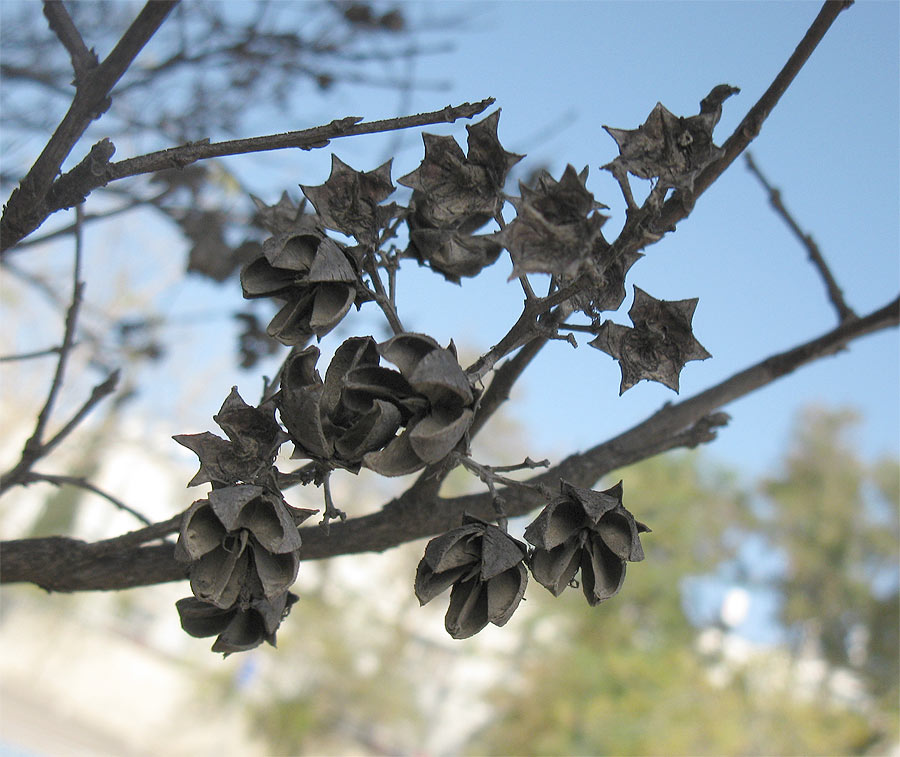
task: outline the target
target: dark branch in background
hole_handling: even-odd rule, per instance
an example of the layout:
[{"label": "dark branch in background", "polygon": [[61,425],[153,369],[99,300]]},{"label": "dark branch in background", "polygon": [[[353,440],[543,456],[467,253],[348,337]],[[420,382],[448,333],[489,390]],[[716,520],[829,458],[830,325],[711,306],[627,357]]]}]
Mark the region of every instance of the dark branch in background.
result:
[{"label": "dark branch in background", "polygon": [[[708,442],[728,419],[719,409],[819,358],[839,352],[855,339],[900,324],[900,298],[867,316],[849,321],[813,340],[782,353],[771,356],[691,398],[665,406],[649,418],[616,437],[582,453],[574,454],[547,472],[521,483],[556,488],[561,477],[579,486],[591,486],[605,474],[669,450]],[[132,536],[126,543],[124,537],[91,544],[63,537],[6,541],[0,547],[0,583],[31,582],[50,590],[63,591],[120,589],[184,579],[186,569],[174,560],[172,544],[140,547],[160,535],[157,531],[145,529],[149,537]],[[415,487],[373,514],[332,524],[328,536],[318,527],[300,528],[303,540],[300,560],[313,560],[360,552],[379,551],[455,528],[464,512],[490,520],[496,516],[490,492],[451,498],[409,496]],[[545,502],[536,490],[517,485],[499,490],[508,517],[526,514]],[[178,530],[178,516],[158,526]]]},{"label": "dark branch in background", "polygon": [[88,49],[61,0],[44,0],[44,14],[51,29],[57,36],[69,54],[74,72],[76,86],[80,86],[85,79],[88,73],[99,65],[99,61],[95,53]]},{"label": "dark branch in background", "polygon": [[119,375],[118,371],[114,371],[102,383],[95,386],[89,398],[65,425],[50,440],[44,441],[45,433],[57,396],[62,385],[69,356],[73,347],[76,327],[83,296],[84,284],[81,280],[81,264],[83,251],[82,222],[82,208],[78,205],[76,212],[72,299],[66,314],[63,342],[59,349],[57,364],[47,397],[37,419],[33,433],[25,443],[19,462],[12,468],[0,476],[0,495],[14,485],[23,483],[32,466],[60,443],[83,419],[98,402],[115,390]]},{"label": "dark branch in background", "polygon": [[42,152],[16,190],[11,194],[0,219],[0,250],[6,250],[39,226],[47,218],[46,206],[48,195],[63,163],[92,120],[100,116],[110,105],[109,93],[176,4],[178,0],[154,0],[148,2],[107,58],[78,81],[78,86],[70,108]]},{"label": "dark branch in background", "polygon": [[58,487],[65,485],[74,486],[91,492],[105,499],[119,509],[128,513],[146,525],[151,527],[153,523],[149,519],[117,498],[92,484],[82,477],[38,473],[34,471],[29,471],[22,476],[20,483],[26,486],[33,483],[42,482],[48,483]]},{"label": "dark branch in background", "polygon": [[[116,149],[107,138],[93,145],[88,156],[71,171],[57,179],[50,190],[43,208],[44,218],[56,211],[83,202],[90,192],[115,180],[175,168],[182,168],[200,160],[242,154],[291,148],[308,150],[327,146],[332,139],[406,129],[439,123],[450,123],[479,114],[494,102],[492,97],[476,103],[465,103],[426,113],[361,123],[362,117],[353,116],[336,120],[328,124],[293,132],[213,143],[202,141],[163,150],[113,163],[108,162]],[[0,252],[8,249],[5,241]]]},{"label": "dark branch in background", "polygon": [[60,354],[62,350],[62,346],[58,346],[41,350],[4,356],[0,356],[0,363],[13,362],[28,360]]},{"label": "dark branch in background", "polygon": [[837,311],[840,322],[857,317],[855,313],[845,302],[842,290],[838,285],[812,236],[802,230],[782,202],[780,191],[771,185],[755,164],[752,155],[748,152],[745,157],[749,169],[756,177],[768,192],[770,203],[800,241],[806,249],[810,260],[816,268],[823,279],[829,299]]},{"label": "dark branch in background", "polygon": [[[95,213],[84,213],[83,218],[83,223],[90,223],[94,221],[107,219],[143,206],[156,206],[162,200],[171,193],[171,189],[167,189],[152,197],[136,197],[122,205],[107,211]],[[16,246],[15,250],[21,250],[31,246],[36,246],[72,233],[75,228],[74,223],[54,231],[21,241]],[[3,260],[4,265],[9,265],[9,257]]]}]

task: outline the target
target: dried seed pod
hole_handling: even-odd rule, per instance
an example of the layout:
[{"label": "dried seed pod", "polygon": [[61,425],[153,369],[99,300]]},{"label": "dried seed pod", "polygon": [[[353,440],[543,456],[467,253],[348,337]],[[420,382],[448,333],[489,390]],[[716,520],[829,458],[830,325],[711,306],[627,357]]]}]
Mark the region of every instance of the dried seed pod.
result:
[{"label": "dried seed pod", "polygon": [[245,266],[241,273],[241,282],[245,299],[273,297],[284,301],[284,305],[268,325],[267,333],[287,345],[303,345],[313,334],[320,338],[331,331],[343,318],[353,304],[361,305],[368,297],[358,277],[352,257],[343,246],[326,236],[322,230],[314,227],[281,233],[263,242],[263,254]]},{"label": "dried seed pod", "polygon": [[271,599],[255,600],[245,607],[235,606],[223,609],[192,597],[187,597],[176,602],[182,627],[189,635],[199,638],[217,636],[211,651],[227,654],[253,649],[265,641],[275,647],[277,630],[281,622],[288,614],[293,603],[297,601],[297,596],[288,591]]},{"label": "dried seed pod", "polygon": [[523,157],[504,150],[497,136],[499,110],[477,123],[468,127],[468,155],[464,154],[454,137],[424,133],[425,156],[417,170],[398,179],[398,183],[413,188],[409,217],[410,245],[408,252],[452,281],[458,282],[461,276],[475,276],[482,268],[496,260],[501,247],[489,236],[469,236],[489,220],[498,217],[505,201],[502,189],[510,168]]},{"label": "dried seed pod", "polygon": [[372,247],[377,245],[380,232],[400,210],[396,204],[380,205],[395,189],[391,181],[391,159],[371,172],[360,172],[353,169],[333,154],[330,178],[320,186],[300,186],[304,193],[314,206],[323,223],[327,227],[356,238],[360,244]]},{"label": "dried seed pod", "polygon": [[513,276],[536,272],[572,277],[577,275],[584,261],[592,258],[597,250],[608,246],[600,230],[608,217],[595,211],[606,206],[594,200],[593,194],[586,189],[587,166],[579,173],[569,164],[559,182],[555,181],[546,171],[541,172],[533,189],[520,183],[521,197],[510,199],[517,211],[517,216],[498,236],[503,245],[509,249],[514,265]]},{"label": "dried seed pod", "polygon": [[269,599],[287,590],[295,581],[299,567],[300,536],[296,526],[313,512],[289,508],[281,498],[256,485],[239,485],[214,489],[207,499],[195,502],[185,514],[175,550],[175,558],[188,564],[192,591],[197,598],[223,609],[231,606],[240,599],[245,602],[262,598]]},{"label": "dried seed pod", "polygon": [[659,200],[669,187],[691,192],[696,177],[704,168],[722,155],[722,149],[713,143],[712,132],[721,115],[723,101],[741,90],[727,85],[717,85],[701,103],[701,114],[687,118],[675,116],[660,103],[654,107],[644,124],[632,130],[603,127],[619,145],[620,155],[602,168],[612,171],[619,181],[630,207],[636,207],[625,174],[629,173],[644,179],[658,179],[655,191]]},{"label": "dried seed pod", "polygon": [[604,321],[590,345],[614,357],[620,363],[621,373],[620,395],[642,379],[657,381],[678,392],[680,372],[688,361],[707,359],[711,356],[692,334],[691,321],[698,302],[697,298],[675,301],[657,300],[636,286],[634,301],[629,313],[634,328]]},{"label": "dried seed pod", "polygon": [[548,504],[525,531],[525,539],[536,548],[529,557],[529,566],[535,579],[556,596],[560,595],[581,570],[581,586],[588,602],[593,606],[617,594],[624,582],[626,561],[639,561],[645,558],[638,533],[649,530],[644,524],[637,522],[629,511],[622,506],[622,482],[602,492],[577,487],[561,481],[561,496]]},{"label": "dried seed pod", "polygon": [[451,588],[450,602],[445,618],[445,628],[454,639],[470,638],[490,623],[501,627],[509,620],[522,598],[527,584],[527,571],[523,562],[526,555],[525,545],[507,534],[498,527],[467,515],[463,525],[431,540],[426,547],[424,555],[418,566],[415,583],[415,592],[421,604],[425,604],[447,589]]},{"label": "dried seed pod", "polygon": [[259,474],[265,474],[269,472],[280,447],[288,438],[274,417],[275,406],[270,402],[258,407],[247,406],[234,386],[214,419],[227,434],[228,441],[209,432],[177,435],[172,437],[175,441],[191,450],[199,457],[201,467],[187,486],[192,486],[208,482],[228,486],[247,481]]}]

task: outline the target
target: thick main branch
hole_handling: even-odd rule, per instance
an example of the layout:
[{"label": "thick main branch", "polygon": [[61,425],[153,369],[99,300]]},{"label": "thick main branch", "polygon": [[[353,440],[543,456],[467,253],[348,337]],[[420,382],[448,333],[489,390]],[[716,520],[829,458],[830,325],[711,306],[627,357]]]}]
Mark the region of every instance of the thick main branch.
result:
[{"label": "thick main branch", "polygon": [[[692,446],[713,438],[715,427],[725,423],[720,408],[820,358],[837,353],[857,338],[900,324],[900,297],[863,318],[849,321],[815,339],[761,361],[693,397],[666,406],[636,426],[610,440],[572,456],[529,482],[556,488],[561,477],[579,486],[591,486],[606,473],[677,447]],[[174,560],[172,544],[142,546],[139,537],[123,537],[93,544],[62,537],[5,541],[0,546],[0,583],[29,582],[55,591],[112,590],[184,579],[185,567]],[[332,524],[328,535],[315,526],[301,529],[303,540],[301,559],[309,560],[370,551],[380,551],[456,527],[464,511],[490,520],[494,515],[490,492],[450,498],[402,496],[370,515]],[[543,504],[538,491],[512,486],[501,491],[508,517],[525,514]],[[175,518],[155,529],[140,532],[156,538],[177,528]]]}]

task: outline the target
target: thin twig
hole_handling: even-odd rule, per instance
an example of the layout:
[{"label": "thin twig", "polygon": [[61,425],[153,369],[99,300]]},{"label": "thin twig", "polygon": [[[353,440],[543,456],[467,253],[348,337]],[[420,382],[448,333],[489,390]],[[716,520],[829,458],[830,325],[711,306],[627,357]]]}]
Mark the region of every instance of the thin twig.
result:
[{"label": "thin twig", "polygon": [[366,265],[367,271],[372,282],[374,289],[371,293],[377,303],[385,316],[394,334],[397,335],[405,332],[405,330],[396,311],[392,298],[385,290],[376,266],[373,260],[370,258]]},{"label": "thin twig", "polygon": [[30,471],[23,476],[20,483],[25,486],[38,482],[45,482],[57,486],[70,485],[87,490],[105,499],[121,510],[128,513],[148,526],[153,525],[152,521],[114,496],[102,490],[82,477],[39,473],[34,471]]},{"label": "thin twig", "polygon": [[81,266],[83,250],[82,219],[82,208],[78,205],[76,212],[75,245],[73,268],[73,285],[71,301],[66,314],[63,339],[56,368],[46,400],[38,416],[33,433],[26,443],[23,452],[23,458],[34,456],[32,463],[40,456],[38,452],[43,445],[43,436],[64,378],[67,362],[74,343],[74,336],[79,312],[83,297],[84,283],[81,279]]},{"label": "thin twig", "polygon": [[[59,177],[47,191],[40,205],[41,219],[22,233],[12,227],[6,211],[0,224],[3,235],[0,252],[4,252],[38,226],[52,213],[81,202],[94,190],[116,180],[173,168],[182,168],[200,160],[256,152],[293,148],[308,150],[327,146],[332,139],[404,129],[439,123],[451,123],[462,118],[472,118],[495,102],[491,97],[476,103],[464,103],[435,111],[402,117],[366,122],[355,116],[336,120],[328,124],[304,130],[214,143],[204,140],[112,163],[108,161],[116,149],[107,138],[93,145],[88,156],[69,172]],[[10,199],[11,204],[16,196],[17,190]]]},{"label": "thin twig", "polygon": [[0,495],[13,486],[19,484],[35,462],[48,454],[73,431],[99,402],[115,390],[121,372],[115,370],[101,383],[94,387],[89,397],[64,426],[52,437],[38,446],[30,449],[26,446],[18,463],[11,469],[0,476]]},{"label": "thin twig", "polygon": [[596,334],[597,330],[597,326],[590,324],[576,324],[564,323],[559,325],[558,329],[562,329],[587,333]]},{"label": "thin twig", "polygon": [[69,54],[74,72],[76,85],[83,81],[88,73],[100,63],[94,51],[88,49],[61,0],[44,0],[43,12],[51,29],[57,36]]},{"label": "thin twig", "polygon": [[150,524],[145,528],[129,532],[120,536],[98,542],[93,545],[99,550],[112,551],[145,544],[148,542],[163,538],[179,531],[183,520],[184,513],[180,513],[165,521]]},{"label": "thin twig", "polygon": [[64,335],[54,376],[46,399],[37,419],[33,433],[26,442],[18,463],[0,477],[0,494],[17,484],[21,484],[33,465],[58,445],[83,419],[97,403],[114,390],[119,378],[119,370],[114,371],[101,383],[94,387],[89,398],[64,426],[49,440],[44,440],[45,431],[62,384],[68,359],[73,347],[78,315],[83,297],[84,283],[80,279],[83,253],[83,219],[82,208],[80,204],[76,209],[72,299],[66,314]]},{"label": "thin twig", "polygon": [[323,488],[325,507],[322,519],[319,525],[322,530],[327,534],[329,531],[331,520],[337,518],[341,521],[347,520],[347,514],[343,511],[335,506],[332,495],[330,484],[330,480],[331,470],[324,476],[323,483]]},{"label": "thin twig", "polygon": [[[148,198],[136,198],[120,206],[107,211],[95,213],[84,213],[82,221],[86,224],[98,220],[104,220],[130,211],[138,207],[149,205],[154,205],[171,193],[169,189]],[[41,244],[71,233],[75,230],[75,223],[40,236],[21,241],[16,245],[16,249],[20,250]]]},{"label": "thin twig", "polygon": [[[332,139],[406,129],[439,123],[451,123],[462,118],[471,118],[484,110],[494,102],[492,97],[474,104],[466,102],[456,106],[448,106],[436,111],[362,123],[362,117],[353,116],[335,120],[325,125],[297,131],[213,143],[204,140],[108,164],[104,168],[75,187],[80,195],[85,195],[94,189],[116,180],[173,168],[182,168],[200,160],[258,152],[295,148],[308,150],[326,147]],[[60,202],[70,200],[61,193]]]},{"label": "thin twig", "polygon": [[460,454],[457,459],[459,463],[470,472],[474,474],[488,486],[491,492],[495,497],[495,485],[499,483],[507,486],[521,486],[533,488],[534,484],[509,478],[500,474],[500,471],[510,471],[521,470],[526,468],[549,467],[549,461],[544,461],[548,465],[536,464],[529,460],[530,465],[523,464],[514,466],[507,466],[497,467],[481,464],[469,457]]},{"label": "thin twig", "polygon": [[817,245],[811,235],[804,232],[782,202],[780,191],[770,184],[754,162],[751,154],[747,151],[745,158],[749,169],[768,192],[770,204],[804,246],[807,252],[809,259],[821,276],[825,285],[828,296],[838,315],[839,321],[857,317],[854,311],[849,307],[844,299],[842,290],[838,285]]},{"label": "thin twig", "polygon": [[22,361],[54,355],[59,355],[62,349],[62,346],[58,346],[42,350],[5,356],[0,356],[0,363]]},{"label": "thin twig", "polygon": [[520,470],[542,468],[550,468],[550,462],[548,458],[540,461],[533,461],[530,457],[526,457],[522,463],[504,466],[489,466],[491,471],[498,472],[510,472]]}]

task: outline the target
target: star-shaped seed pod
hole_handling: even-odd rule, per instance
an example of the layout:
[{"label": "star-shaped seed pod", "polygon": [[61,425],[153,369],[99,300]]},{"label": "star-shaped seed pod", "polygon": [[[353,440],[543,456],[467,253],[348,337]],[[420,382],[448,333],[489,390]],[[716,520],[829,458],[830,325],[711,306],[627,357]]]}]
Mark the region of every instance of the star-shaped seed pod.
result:
[{"label": "star-shaped seed pod", "polygon": [[380,205],[395,189],[391,181],[391,159],[371,172],[358,172],[345,163],[333,154],[330,177],[324,184],[316,186],[300,186],[305,195],[312,203],[325,226],[356,238],[359,243],[373,248],[377,245],[380,232],[398,212],[398,207],[395,203]]},{"label": "star-shaped seed pod", "polygon": [[269,324],[267,333],[288,346],[303,345],[313,335],[320,338],[332,330],[343,318],[354,303],[359,307],[368,298],[356,272],[353,259],[342,246],[325,235],[321,229],[312,228],[301,231],[287,231],[264,241],[261,256],[248,264],[240,273],[244,298],[251,299],[267,297],[277,298],[285,303]]},{"label": "star-shaped seed pod", "polygon": [[692,334],[691,321],[698,302],[697,298],[675,301],[657,300],[636,286],[633,304],[628,313],[635,327],[632,328],[606,321],[598,328],[597,337],[588,344],[614,357],[619,362],[621,371],[620,395],[641,380],[647,379],[659,382],[678,392],[680,372],[688,361],[707,359],[711,356]]},{"label": "star-shaped seed pod", "polygon": [[302,199],[299,204],[294,204],[285,190],[275,205],[268,206],[259,198],[251,194],[250,196],[256,208],[256,213],[251,221],[253,225],[260,227],[275,236],[288,232],[296,233],[315,229],[319,220],[312,214],[305,213],[306,199]]},{"label": "star-shaped seed pod", "polygon": [[503,204],[502,190],[509,168],[524,157],[504,150],[497,135],[499,109],[478,123],[466,127],[468,132],[468,155],[464,154],[454,138],[424,133],[425,157],[417,169],[401,178],[397,182],[415,190],[412,209],[418,225],[428,228],[459,228],[465,224],[473,230],[491,218],[497,217]]},{"label": "star-shaped seed pod", "polygon": [[282,499],[258,486],[241,485],[212,490],[207,499],[195,501],[184,516],[175,550],[175,559],[188,564],[191,587],[196,598],[224,609],[240,601],[245,603],[261,598],[270,599],[287,590],[296,578],[299,566],[298,553],[301,543],[297,526],[314,512],[289,507]]},{"label": "star-shaped seed pod", "polygon": [[213,418],[226,433],[228,441],[210,432],[177,435],[172,437],[176,442],[196,453],[201,463],[200,469],[187,485],[192,486],[204,483],[227,486],[252,480],[270,472],[279,448],[288,438],[274,417],[274,404],[267,403],[257,408],[246,405],[234,386],[217,414]]},{"label": "star-shaped seed pod", "polygon": [[581,570],[581,586],[589,605],[594,606],[618,593],[624,581],[627,561],[639,561],[645,558],[638,533],[650,531],[645,525],[636,521],[632,515],[622,504],[622,482],[602,492],[580,488],[561,480],[561,496],[548,504],[525,531],[525,539],[535,547],[528,561],[535,579],[557,597],[573,582],[576,574]]},{"label": "star-shaped seed pod", "polygon": [[701,103],[701,114],[687,118],[675,116],[660,103],[654,107],[644,124],[632,130],[603,127],[614,139],[619,147],[620,155],[602,168],[612,171],[619,182],[630,208],[637,207],[628,184],[626,172],[644,179],[659,179],[652,196],[660,201],[669,187],[692,192],[695,177],[708,165],[722,156],[722,149],[712,142],[712,130],[720,118],[724,100],[741,90],[727,85],[717,85]]},{"label": "star-shaped seed pod", "polygon": [[431,540],[418,567],[415,582],[415,591],[421,605],[426,604],[447,589],[451,588],[450,604],[445,617],[445,628],[453,639],[467,639],[480,631],[490,622],[501,627],[509,620],[522,599],[527,583],[527,571],[523,563],[527,550],[525,545],[495,526],[470,516],[464,516],[463,525]]},{"label": "star-shaped seed pod", "polygon": [[276,646],[276,632],[282,620],[289,614],[291,606],[298,598],[292,593],[286,592],[271,599],[256,599],[245,607],[237,605],[224,609],[189,596],[176,602],[182,628],[190,635],[197,638],[217,636],[211,650],[226,656],[232,653],[250,650],[265,642],[272,646]]},{"label": "star-shaped seed pod", "polygon": [[587,166],[579,173],[569,164],[559,181],[554,180],[547,171],[542,171],[533,189],[520,183],[521,198],[510,198],[517,211],[517,216],[498,236],[510,252],[514,266],[512,277],[528,273],[548,273],[570,277],[577,275],[584,261],[607,246],[600,230],[608,217],[594,211],[608,207],[596,201],[585,185],[588,174]]}]

